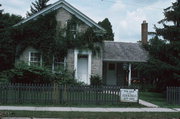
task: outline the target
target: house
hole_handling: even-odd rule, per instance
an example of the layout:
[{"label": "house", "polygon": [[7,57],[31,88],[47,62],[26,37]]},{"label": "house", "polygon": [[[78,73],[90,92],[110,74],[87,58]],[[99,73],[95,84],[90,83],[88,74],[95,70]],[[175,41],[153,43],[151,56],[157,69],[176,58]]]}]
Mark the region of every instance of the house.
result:
[{"label": "house", "polygon": [[[131,84],[131,78],[138,78],[138,73],[131,69],[134,67],[131,64],[135,62],[146,62],[147,58],[147,53],[142,49],[141,44],[135,43],[128,43],[108,41],[104,41],[104,46],[101,50],[100,55],[94,56],[91,50],[85,50],[73,49],[69,49],[66,57],[59,60],[54,59],[53,57],[52,70],[54,70],[60,65],[66,66],[68,71],[73,72],[75,77],[79,82],[83,82],[86,84],[90,84],[90,77],[93,75],[97,75],[104,78],[103,79],[104,84],[109,85],[120,85]],[[75,29],[81,32],[86,31],[90,27],[94,27],[97,33],[106,33],[105,29],[100,26],[87,16],[82,13],[78,10],[65,1],[64,0],[60,0],[39,12],[31,16],[15,25],[20,25],[29,21],[37,18],[38,16],[46,14],[53,11],[57,10],[56,21],[60,23],[60,27],[62,28],[66,27],[67,21],[74,16],[83,22],[84,24],[79,25]],[[26,61],[29,65],[33,64],[37,64],[42,65],[43,59],[41,52],[30,46],[25,48],[25,49],[17,59],[16,61]],[[142,25],[143,29],[143,42],[145,43],[147,40],[147,23],[144,22]]]}]

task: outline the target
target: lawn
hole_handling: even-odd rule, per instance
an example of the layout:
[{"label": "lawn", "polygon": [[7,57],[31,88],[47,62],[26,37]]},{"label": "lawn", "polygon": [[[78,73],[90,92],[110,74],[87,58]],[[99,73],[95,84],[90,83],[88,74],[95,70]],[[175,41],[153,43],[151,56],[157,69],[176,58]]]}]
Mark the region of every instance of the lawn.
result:
[{"label": "lawn", "polygon": [[149,92],[140,92],[140,99],[150,102],[157,105],[161,107],[176,108],[180,108],[180,105],[175,105],[169,104],[166,102],[166,98],[163,94],[159,93]]},{"label": "lawn", "polygon": [[116,112],[110,113],[103,113],[97,112],[99,113],[89,112],[70,112],[42,112],[24,111],[1,111],[1,113],[5,114],[6,117],[30,117],[49,118],[47,117],[56,118],[60,118],[77,119],[155,119],[179,119],[180,115],[180,113],[151,113],[147,112],[143,113],[142,112],[138,113],[133,112],[131,113],[124,113],[126,112],[120,113],[114,113]]},{"label": "lawn", "polygon": [[125,107],[123,108],[128,107],[138,107],[136,108],[140,107],[138,108],[146,107],[137,103],[119,103],[115,105],[116,104],[97,104],[99,105],[93,104],[31,104],[27,103],[29,104],[0,104],[0,106],[28,106],[43,107],[97,107],[108,108],[113,107],[118,108],[123,107],[121,108]]}]

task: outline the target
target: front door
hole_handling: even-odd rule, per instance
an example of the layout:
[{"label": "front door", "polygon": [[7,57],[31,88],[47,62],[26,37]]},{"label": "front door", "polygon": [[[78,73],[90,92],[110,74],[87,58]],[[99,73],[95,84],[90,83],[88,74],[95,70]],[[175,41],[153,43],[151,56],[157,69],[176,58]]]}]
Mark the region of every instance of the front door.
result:
[{"label": "front door", "polygon": [[115,63],[107,63],[107,79],[106,84],[109,85],[116,85],[117,83],[117,78],[116,74],[118,73],[116,73],[117,69],[116,71],[117,67],[117,64]]},{"label": "front door", "polygon": [[88,84],[88,55],[78,55],[77,69],[77,73],[78,81],[81,82],[85,82],[83,83]]}]

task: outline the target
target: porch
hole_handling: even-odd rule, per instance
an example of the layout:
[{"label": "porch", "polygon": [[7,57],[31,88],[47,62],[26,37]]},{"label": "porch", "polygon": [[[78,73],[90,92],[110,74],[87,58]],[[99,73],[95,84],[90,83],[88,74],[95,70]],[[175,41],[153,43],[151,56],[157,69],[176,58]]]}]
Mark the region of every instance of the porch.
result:
[{"label": "porch", "polygon": [[131,63],[121,62],[103,62],[103,84],[107,85],[122,86],[130,86],[133,80],[134,81],[140,81],[140,73],[135,69],[135,65]]},{"label": "porch", "polygon": [[147,52],[143,49],[141,44],[137,43],[131,43],[115,42],[107,41],[104,43],[103,58],[103,83],[106,85],[117,85],[124,86],[131,85],[132,81],[138,81],[140,80],[140,76],[138,71],[136,70],[135,69],[134,63],[138,63],[146,62],[148,58],[148,56]]}]

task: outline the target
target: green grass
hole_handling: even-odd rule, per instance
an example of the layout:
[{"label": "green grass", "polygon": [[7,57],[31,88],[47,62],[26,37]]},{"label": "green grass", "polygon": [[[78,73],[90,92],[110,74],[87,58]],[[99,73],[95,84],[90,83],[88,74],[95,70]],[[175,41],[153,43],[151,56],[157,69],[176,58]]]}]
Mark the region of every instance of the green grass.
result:
[{"label": "green grass", "polygon": [[0,106],[28,106],[43,107],[105,107],[103,108],[108,107],[138,107],[136,108],[146,107],[137,103],[120,103],[118,104],[0,104]]},{"label": "green grass", "polygon": [[150,102],[157,105],[161,107],[176,108],[180,108],[180,105],[176,105],[168,104],[166,101],[166,99],[164,95],[160,93],[148,92],[140,92],[140,99]]},{"label": "green grass", "polygon": [[147,112],[141,113],[143,112],[138,113],[132,112],[133,113],[127,112],[126,114],[125,112],[121,113],[112,112],[108,113],[104,113],[96,112],[98,113],[90,112],[42,112],[24,111],[1,111],[0,113],[7,117],[28,117],[45,118],[58,118],[79,119],[153,119],[151,118],[160,119],[172,119],[176,118],[178,119],[180,117],[180,113],[153,113]]}]

